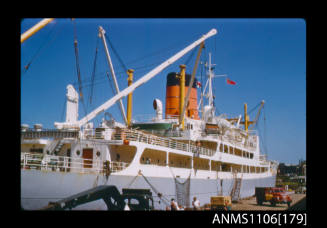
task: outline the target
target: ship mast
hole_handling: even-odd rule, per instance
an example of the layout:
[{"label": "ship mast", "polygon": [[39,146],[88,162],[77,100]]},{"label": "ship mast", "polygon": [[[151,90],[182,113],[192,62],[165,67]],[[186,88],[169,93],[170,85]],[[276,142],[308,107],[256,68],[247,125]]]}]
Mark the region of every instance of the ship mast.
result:
[{"label": "ship mast", "polygon": [[[217,65],[216,64],[212,64],[211,57],[211,53],[209,53],[209,58],[208,62],[205,63],[205,67],[208,69],[207,72],[207,76],[208,78],[204,87],[203,91],[201,95],[201,99],[199,104],[198,105],[198,111],[201,105],[202,107],[204,102],[203,100],[203,96],[204,97],[208,99],[208,103],[206,106],[208,110],[209,107],[211,114],[209,114],[213,117],[215,113],[214,104],[214,98],[212,80],[214,78],[223,77],[227,77],[227,74],[217,75],[214,74],[213,70],[213,66]],[[200,118],[204,119],[204,112],[202,109],[202,117]]]},{"label": "ship mast", "polygon": [[212,64],[211,61],[211,53],[209,53],[209,63],[208,80],[209,84],[208,93],[208,100],[209,104],[207,104],[211,107],[213,107],[213,100],[212,83],[213,74],[212,71],[212,66],[216,65],[217,64]]},{"label": "ship mast", "polygon": [[[214,100],[212,85],[212,79],[216,77],[221,77],[226,75],[214,75],[213,70],[212,72],[212,67],[216,65],[211,63],[211,53],[209,53],[209,59],[208,63],[205,63],[205,67],[207,67],[208,68],[207,75],[208,78],[206,82],[205,86],[201,95],[202,98],[199,103],[198,108],[199,110],[200,105],[203,105],[203,97],[207,98],[208,100],[208,105],[206,106],[210,106],[213,110],[213,112],[212,114],[214,114],[214,109],[213,109],[214,105],[213,99]],[[207,88],[208,86],[208,91],[206,94]],[[202,115],[203,117],[203,112]]]}]

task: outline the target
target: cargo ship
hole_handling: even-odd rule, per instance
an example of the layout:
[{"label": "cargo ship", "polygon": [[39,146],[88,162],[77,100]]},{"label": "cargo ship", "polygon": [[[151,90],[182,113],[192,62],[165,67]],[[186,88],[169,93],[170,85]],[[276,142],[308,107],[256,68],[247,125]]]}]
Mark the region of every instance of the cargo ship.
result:
[{"label": "cargo ship", "polygon": [[[117,90],[117,94],[83,118],[78,119],[79,94],[72,85],[67,85],[66,102],[66,121],[62,123],[54,122],[55,129],[43,129],[41,124],[35,124],[33,128],[23,123],[21,127],[21,207],[25,210],[37,210],[44,207],[48,204],[100,185],[115,185],[121,192],[123,188],[151,189],[156,210],[164,210],[169,207],[171,198],[176,199],[179,205],[190,208],[193,197],[197,197],[202,205],[210,202],[210,196],[229,195],[235,200],[254,195],[256,187],[274,187],[278,162],[267,160],[267,156],[260,154],[259,137],[256,131],[249,128],[256,122],[249,120],[246,103],[244,107],[244,116],[240,115],[236,118],[228,118],[224,115],[216,116],[213,99],[212,82],[214,76],[210,55],[206,70],[207,80],[199,103],[197,87],[199,83],[195,77],[196,67],[192,74],[185,74],[185,65],[180,65],[180,69],[167,75],[166,84],[165,114],[162,100],[153,98],[154,115],[137,121],[132,118],[131,113],[133,91],[148,81],[191,50],[199,46],[198,57],[205,40],[215,35],[217,30],[213,29],[133,83],[133,69],[128,70],[129,80],[128,87],[121,91]],[[126,116],[123,105],[119,106],[125,123],[119,123],[106,113],[99,126],[94,127],[92,120],[126,96],[128,99]],[[99,200],[74,208],[78,210],[106,210],[105,204]],[[99,34],[105,46],[104,31],[100,25]],[[114,76],[110,55],[106,48],[108,63]],[[206,97],[207,105],[203,104]]]}]

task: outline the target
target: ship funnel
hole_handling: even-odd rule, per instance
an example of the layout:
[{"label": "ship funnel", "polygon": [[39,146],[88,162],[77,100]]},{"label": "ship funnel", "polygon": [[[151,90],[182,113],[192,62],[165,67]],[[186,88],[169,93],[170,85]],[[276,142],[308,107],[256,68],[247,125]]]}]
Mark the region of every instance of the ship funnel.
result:
[{"label": "ship funnel", "polygon": [[163,111],[161,110],[163,110],[162,106],[162,102],[158,99],[155,99],[153,102],[153,106],[156,111],[156,120],[162,120]]},{"label": "ship funnel", "polygon": [[[180,82],[179,73],[172,72],[167,75],[166,94],[166,107],[165,111],[166,115],[166,118],[174,118],[179,117],[180,113]],[[185,113],[187,117],[198,120],[199,118],[197,107],[197,81],[195,77],[191,90],[187,108]],[[185,78],[185,94],[187,93],[188,87],[191,80],[191,75],[186,73]]]}]

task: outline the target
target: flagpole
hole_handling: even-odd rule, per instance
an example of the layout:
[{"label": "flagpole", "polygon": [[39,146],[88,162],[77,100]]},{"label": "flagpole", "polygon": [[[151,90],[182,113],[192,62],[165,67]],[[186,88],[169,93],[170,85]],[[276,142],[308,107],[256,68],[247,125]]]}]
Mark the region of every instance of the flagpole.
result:
[{"label": "flagpole", "polygon": [[[203,104],[203,97],[206,90],[207,86],[209,87],[208,90],[209,90],[205,97],[209,99],[208,100],[209,106],[213,106],[213,102],[212,85],[212,80],[213,78],[226,77],[227,81],[226,82],[231,85],[236,85],[236,82],[232,81],[227,78],[228,75],[227,74],[215,75],[212,73],[213,68],[212,66],[217,64],[212,64],[211,61],[211,53],[209,53],[209,62],[204,65],[207,67],[208,67],[208,79],[206,82],[203,92],[201,94],[201,99],[199,104],[197,108],[199,109],[201,103],[202,106]],[[202,113],[203,115],[203,111],[202,109]],[[208,66],[207,65],[208,63]],[[201,86],[202,88],[202,85]]]}]

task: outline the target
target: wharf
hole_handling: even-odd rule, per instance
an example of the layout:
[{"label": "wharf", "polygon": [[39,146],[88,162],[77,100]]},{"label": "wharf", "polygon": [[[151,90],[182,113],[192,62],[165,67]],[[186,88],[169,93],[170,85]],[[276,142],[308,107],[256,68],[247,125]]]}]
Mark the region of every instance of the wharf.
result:
[{"label": "wharf", "polygon": [[[280,210],[287,210],[288,208],[287,204],[276,204],[276,206],[272,206],[269,202],[264,202],[263,205],[258,205],[256,201],[256,197],[255,196],[244,199],[243,199],[236,203],[233,203],[232,206],[232,211],[252,210],[255,211],[255,210],[260,211],[264,210],[267,211],[271,210],[275,211]],[[301,200],[306,197],[306,194],[290,194],[290,196],[292,200],[291,207],[295,204]]]}]

